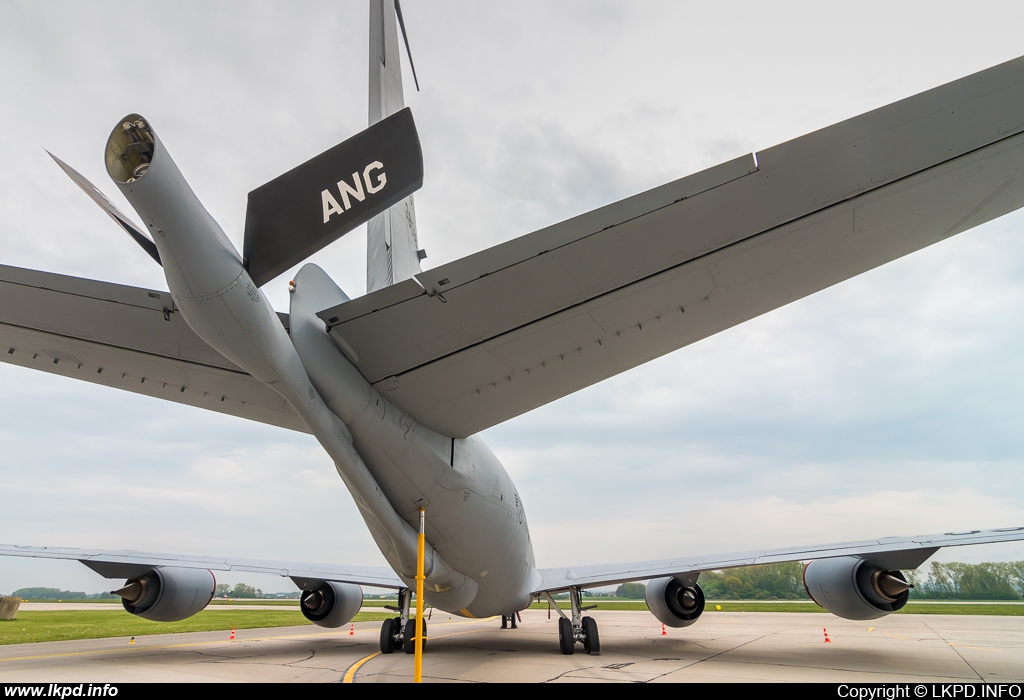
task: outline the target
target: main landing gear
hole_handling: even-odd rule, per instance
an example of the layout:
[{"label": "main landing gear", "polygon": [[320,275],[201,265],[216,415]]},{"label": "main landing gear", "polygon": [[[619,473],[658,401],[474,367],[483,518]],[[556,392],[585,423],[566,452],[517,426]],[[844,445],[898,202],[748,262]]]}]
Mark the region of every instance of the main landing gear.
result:
[{"label": "main landing gear", "polygon": [[501,629],[517,629],[517,623],[518,613],[515,613],[511,615],[501,615]]},{"label": "main landing gear", "polygon": [[[385,620],[382,625],[380,636],[380,651],[384,654],[389,654],[402,649],[409,655],[415,652],[415,618],[410,615],[410,608],[412,593],[410,589],[403,588],[399,590],[398,607],[386,606],[388,609],[399,612],[399,616]],[[422,623],[423,649],[426,650],[427,632],[427,622],[424,618]]]},{"label": "main landing gear", "polygon": [[545,593],[548,600],[558,613],[559,648],[563,654],[570,655],[574,653],[576,642],[582,643],[586,652],[591,655],[600,655],[600,643],[597,623],[593,618],[581,616],[583,611],[593,606],[585,608],[581,605],[581,588],[570,588],[571,618],[566,616],[549,594]]}]

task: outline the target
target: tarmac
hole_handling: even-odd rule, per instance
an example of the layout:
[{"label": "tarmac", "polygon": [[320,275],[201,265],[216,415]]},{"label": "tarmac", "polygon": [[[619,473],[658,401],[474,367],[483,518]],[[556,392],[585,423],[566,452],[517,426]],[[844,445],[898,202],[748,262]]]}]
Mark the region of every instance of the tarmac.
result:
[{"label": "tarmac", "polygon": [[[600,627],[602,654],[591,657],[577,644],[577,653],[567,656],[559,653],[556,623],[544,610],[524,611],[519,629],[499,630],[499,619],[467,620],[436,612],[430,621],[422,676],[425,682],[926,682],[949,683],[978,682],[1007,683],[1024,681],[1024,617],[919,615],[894,615],[872,622],[845,621],[826,613],[752,613],[706,612],[693,627],[664,630],[649,612],[592,611]],[[410,682],[414,657],[403,653],[379,654],[379,622],[364,622],[332,631],[310,626],[236,631],[236,640],[229,640],[229,631],[138,636],[133,644],[122,638],[0,646],[0,679],[5,682],[354,682],[359,683]]]}]

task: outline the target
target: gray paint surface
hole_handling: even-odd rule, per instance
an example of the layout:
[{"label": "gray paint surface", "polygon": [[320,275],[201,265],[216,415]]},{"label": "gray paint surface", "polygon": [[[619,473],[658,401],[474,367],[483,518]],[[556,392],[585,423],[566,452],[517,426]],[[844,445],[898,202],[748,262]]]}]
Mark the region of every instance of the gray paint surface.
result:
[{"label": "gray paint surface", "polygon": [[[819,197],[824,199],[819,202],[814,203],[821,206],[827,206],[831,202],[832,202],[836,199],[834,195],[835,195],[835,191],[824,192],[826,193],[819,195]],[[970,223],[970,219],[964,219],[963,217],[957,221],[960,223],[966,223],[964,222]],[[880,181],[881,183],[887,180],[883,177]],[[956,226],[953,226],[950,231],[956,230]],[[877,173],[873,175],[879,175],[884,174],[884,170],[882,173]],[[1017,122],[1012,122],[1008,124],[1014,124]],[[999,194],[999,191],[994,193]],[[643,330],[638,327],[638,330]],[[1005,189],[1001,191],[1007,191]],[[443,346],[443,342],[441,345]]]},{"label": "gray paint surface", "polygon": [[435,430],[458,436],[472,434],[652,359],[1006,213],[1024,205],[1024,185],[1016,175],[1024,160],[1021,132],[1024,119],[1024,59],[1018,59],[712,169],[424,273],[400,289],[373,294],[321,312],[333,336],[366,377],[397,404]]},{"label": "gray paint surface", "polygon": [[169,293],[0,265],[0,348],[5,362],[304,432],[307,427],[279,395],[212,349],[184,322]]}]

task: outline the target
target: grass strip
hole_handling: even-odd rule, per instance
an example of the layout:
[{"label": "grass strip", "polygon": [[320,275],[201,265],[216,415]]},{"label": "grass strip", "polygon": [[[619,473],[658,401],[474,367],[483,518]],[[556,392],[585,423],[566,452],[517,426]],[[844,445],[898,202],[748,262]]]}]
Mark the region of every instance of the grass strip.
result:
[{"label": "grass strip", "polygon": [[898,613],[903,614],[965,615],[989,615],[1012,616],[1024,616],[1024,605],[1011,603],[980,604],[974,603],[949,603],[945,604],[927,603],[918,603],[910,602]]},{"label": "grass strip", "polygon": [[[121,610],[53,611],[20,611],[15,620],[0,621],[0,644],[16,644],[36,642],[138,636],[156,634],[224,630],[226,635],[232,628],[245,629],[306,625],[311,625],[298,610],[213,610],[207,609],[183,621],[167,623],[145,620]],[[393,615],[382,613],[358,613],[353,622],[382,620]]]}]

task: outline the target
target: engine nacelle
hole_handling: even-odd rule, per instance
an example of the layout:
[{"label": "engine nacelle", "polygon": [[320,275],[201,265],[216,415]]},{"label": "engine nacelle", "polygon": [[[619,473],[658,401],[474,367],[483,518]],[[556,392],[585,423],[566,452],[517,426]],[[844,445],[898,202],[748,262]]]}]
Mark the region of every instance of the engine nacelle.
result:
[{"label": "engine nacelle", "polygon": [[214,575],[209,570],[166,567],[157,567],[140,576],[127,580],[122,588],[113,593],[121,596],[124,609],[131,614],[154,621],[171,622],[183,620],[203,610],[212,599],[216,586]]},{"label": "engine nacelle", "polygon": [[359,612],[363,601],[363,594],[360,586],[346,583],[324,581],[315,587],[303,591],[301,595],[300,608],[306,619],[321,627],[335,628],[345,625]]},{"label": "engine nacelle", "polygon": [[658,620],[667,626],[679,628],[691,625],[699,618],[705,608],[705,598],[700,586],[695,583],[689,586],[673,577],[650,580],[646,587],[645,600],[649,609]]},{"label": "engine nacelle", "polygon": [[882,569],[859,557],[839,557],[810,561],[804,569],[803,580],[806,591],[819,606],[840,617],[853,620],[867,620],[879,618],[901,609],[907,602],[911,586],[900,571]]}]

